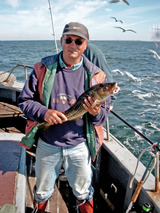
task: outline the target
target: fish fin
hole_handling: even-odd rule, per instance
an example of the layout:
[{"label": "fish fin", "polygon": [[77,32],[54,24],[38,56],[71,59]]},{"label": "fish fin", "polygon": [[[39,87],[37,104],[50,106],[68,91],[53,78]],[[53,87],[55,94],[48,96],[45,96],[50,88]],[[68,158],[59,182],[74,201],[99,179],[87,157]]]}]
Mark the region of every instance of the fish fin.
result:
[{"label": "fish fin", "polygon": [[100,104],[100,101],[96,99],[93,103],[92,106],[93,107],[95,107],[99,102]]},{"label": "fish fin", "polygon": [[43,123],[37,123],[36,126],[40,129],[41,127],[42,129],[45,124],[45,122],[41,122]]},{"label": "fish fin", "polygon": [[[82,114],[81,113],[79,117],[77,114],[77,117],[75,113],[75,119],[73,114],[71,117],[71,120],[68,116],[68,121],[75,121],[81,118],[82,118],[85,113]],[[73,118],[72,119],[72,117],[73,117]]]},{"label": "fish fin", "polygon": [[[83,117],[81,116],[82,117],[77,117],[73,119],[71,119],[71,121],[75,121]],[[68,120],[69,122],[69,119]]]},{"label": "fish fin", "polygon": [[39,123],[36,125],[39,129],[43,129],[45,132],[51,125],[47,122],[41,122],[43,123]]}]

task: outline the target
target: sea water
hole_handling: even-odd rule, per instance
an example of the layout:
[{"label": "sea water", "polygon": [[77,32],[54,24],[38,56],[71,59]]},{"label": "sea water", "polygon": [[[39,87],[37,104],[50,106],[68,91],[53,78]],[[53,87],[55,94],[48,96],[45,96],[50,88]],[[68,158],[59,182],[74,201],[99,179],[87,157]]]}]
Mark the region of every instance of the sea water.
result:
[{"label": "sea water", "polygon": [[[160,60],[155,57],[148,49],[154,50],[160,55],[160,43],[151,41],[150,42],[140,41],[89,41],[96,45],[101,49],[105,56],[112,74],[113,80],[117,82],[121,92],[115,95],[116,99],[114,102],[113,111],[117,114],[154,143],[160,140]],[[35,63],[40,61],[43,57],[51,55],[56,53],[55,48],[54,41],[0,41],[0,71],[8,71],[18,64],[27,65],[33,67]],[[110,132],[116,137],[137,157],[138,157],[142,150],[150,146],[150,144],[131,129],[111,113],[110,113],[109,118]],[[24,69],[22,67],[14,70],[13,72],[19,81],[25,81]],[[147,165],[150,155],[146,152],[142,158],[142,162]],[[59,51],[61,51],[60,41],[57,41]],[[28,69],[28,73],[30,73],[31,69]]]}]

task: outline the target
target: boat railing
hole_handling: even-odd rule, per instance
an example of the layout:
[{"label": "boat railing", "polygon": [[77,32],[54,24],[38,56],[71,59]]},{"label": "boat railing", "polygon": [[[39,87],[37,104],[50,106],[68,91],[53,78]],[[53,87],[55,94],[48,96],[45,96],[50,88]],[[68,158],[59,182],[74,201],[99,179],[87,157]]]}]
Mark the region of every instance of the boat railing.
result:
[{"label": "boat railing", "polygon": [[[154,147],[156,147],[156,144],[158,143],[154,143],[148,138],[140,132],[130,124],[114,112],[111,110],[110,112],[115,116],[129,127],[135,132],[148,142]],[[158,146],[157,148],[158,150],[155,157],[156,158],[155,173],[155,192],[159,192],[159,153],[160,149]],[[109,121],[107,117],[106,124],[106,140],[109,141],[110,139]]]},{"label": "boat railing", "polygon": [[7,82],[8,82],[10,77],[14,70],[18,67],[24,67],[25,76],[25,80],[27,80],[28,76],[27,72],[27,68],[33,69],[33,67],[25,65],[19,64],[16,65],[16,66],[0,74],[8,73],[8,75],[6,79],[4,80],[2,80],[4,81],[0,83]]}]

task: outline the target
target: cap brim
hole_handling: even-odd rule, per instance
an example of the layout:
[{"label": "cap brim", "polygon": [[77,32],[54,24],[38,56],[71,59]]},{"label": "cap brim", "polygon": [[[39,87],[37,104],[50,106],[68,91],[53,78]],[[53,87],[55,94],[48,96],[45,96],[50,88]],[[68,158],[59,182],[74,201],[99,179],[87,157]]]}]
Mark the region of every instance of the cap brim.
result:
[{"label": "cap brim", "polygon": [[75,35],[85,39],[86,40],[87,40],[89,39],[82,34],[74,31],[69,31],[71,32],[66,32],[62,34],[65,35]]}]

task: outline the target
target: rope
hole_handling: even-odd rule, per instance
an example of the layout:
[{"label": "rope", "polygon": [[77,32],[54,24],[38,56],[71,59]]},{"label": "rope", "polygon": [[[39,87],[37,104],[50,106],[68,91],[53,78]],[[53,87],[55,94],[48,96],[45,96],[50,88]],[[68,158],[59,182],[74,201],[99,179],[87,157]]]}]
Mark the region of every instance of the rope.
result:
[{"label": "rope", "polygon": [[144,184],[151,173],[154,168],[155,168],[156,162],[156,158],[154,158],[154,163],[151,168],[147,176],[144,181]]},{"label": "rope", "polygon": [[9,71],[9,74],[7,78],[1,82],[0,83],[5,82],[7,82],[10,76],[14,70],[16,68],[20,66],[24,67],[24,68],[28,67],[27,68],[33,69],[33,67],[25,65],[17,64],[16,66],[12,68],[7,71],[5,71],[1,73],[0,74],[0,75],[4,75],[4,73],[8,73]]},{"label": "rope", "polygon": [[78,213],[79,211],[79,207],[86,203],[87,201],[88,200],[83,200],[83,202],[79,204],[77,200],[76,201],[76,206],[73,206],[73,207],[77,212]]},{"label": "rope", "polygon": [[152,152],[153,150],[153,146],[155,145],[151,146],[150,147],[143,150],[139,156],[137,162],[136,166],[135,171],[132,178],[130,182],[130,188],[132,188],[133,182],[134,179],[137,171],[140,160],[143,154],[147,151],[148,151],[151,156],[154,157],[154,162],[151,168],[150,169],[150,170],[147,176],[144,181],[145,184],[145,182],[151,173],[154,168],[156,164],[156,155]]},{"label": "rope", "polygon": [[2,73],[0,73],[0,75],[1,75],[10,71],[8,78],[5,80],[7,81],[13,71],[13,70],[19,66],[21,65],[19,64],[16,65],[16,66],[11,69],[9,69],[9,70]]}]

